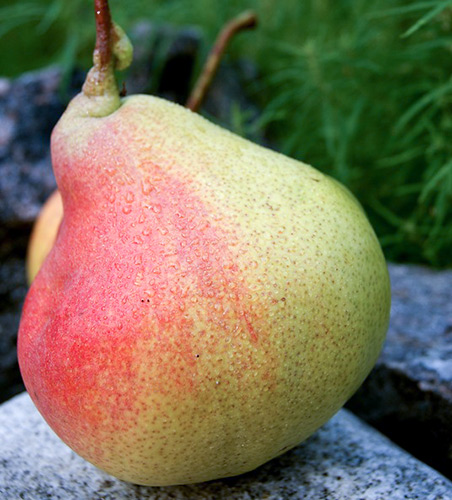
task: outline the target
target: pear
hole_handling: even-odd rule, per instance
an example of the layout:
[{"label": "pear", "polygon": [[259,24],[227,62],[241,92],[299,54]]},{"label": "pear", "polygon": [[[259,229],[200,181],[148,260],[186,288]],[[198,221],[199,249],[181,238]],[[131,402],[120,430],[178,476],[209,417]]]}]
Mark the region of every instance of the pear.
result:
[{"label": "pear", "polygon": [[44,261],[54,244],[63,214],[63,207],[60,193],[57,189],[50,196],[44,204],[40,213],[33,227],[27,251],[26,270],[28,283],[32,282],[42,265]]},{"label": "pear", "polygon": [[364,380],[379,355],[388,325],[390,294],[388,273],[381,248],[361,206],[345,187],[310,166],[257,145],[215,125],[187,109],[155,97],[140,95],[120,98],[114,79],[113,64],[124,67],[130,59],[130,49],[124,34],[112,24],[108,47],[113,55],[107,59],[99,46],[82,93],[74,98],[53,131],[51,143],[53,165],[65,213],[54,245],[28,293],[21,318],[18,343],[19,364],[28,393],[50,426],[77,453],[101,469],[123,480],[145,485],[168,485],[192,483],[240,474],[253,469],[299,444],[336,413]]}]

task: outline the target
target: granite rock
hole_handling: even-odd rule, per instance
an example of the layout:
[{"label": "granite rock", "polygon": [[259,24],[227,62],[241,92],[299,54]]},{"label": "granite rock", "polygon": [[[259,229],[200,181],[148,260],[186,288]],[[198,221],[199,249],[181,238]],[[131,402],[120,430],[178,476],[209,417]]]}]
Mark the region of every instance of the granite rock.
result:
[{"label": "granite rock", "polygon": [[361,388],[348,404],[349,408],[401,446],[452,479],[452,271],[438,271],[414,265],[392,265],[390,269],[392,288],[392,308],[390,325],[385,346],[376,366]]},{"label": "granite rock", "polygon": [[335,417],[303,444],[249,473],[240,476],[193,485],[166,487],[145,487],[122,482],[100,471],[79,457],[61,442],[50,429],[34,407],[28,395],[24,393],[3,404],[0,409],[0,498],[77,500],[184,499],[248,500],[257,499],[278,500],[293,499],[316,500],[444,500],[452,499],[452,483],[432,469],[407,454],[346,410],[341,410]]},{"label": "granite rock", "polygon": [[10,257],[4,260],[0,260],[0,402],[1,402],[24,390],[24,388],[20,374],[17,360],[16,347],[16,338],[23,301],[26,293],[27,288],[23,258],[17,257]]},{"label": "granite rock", "polygon": [[[4,80],[0,92],[0,128],[3,132],[0,137],[0,256],[10,253],[23,246],[23,237],[17,238],[19,232],[26,233],[45,199],[55,187],[50,161],[49,142],[50,132],[64,108],[58,95],[59,73],[54,67],[43,71],[24,75],[14,81]],[[14,238],[9,233],[15,231]]]}]

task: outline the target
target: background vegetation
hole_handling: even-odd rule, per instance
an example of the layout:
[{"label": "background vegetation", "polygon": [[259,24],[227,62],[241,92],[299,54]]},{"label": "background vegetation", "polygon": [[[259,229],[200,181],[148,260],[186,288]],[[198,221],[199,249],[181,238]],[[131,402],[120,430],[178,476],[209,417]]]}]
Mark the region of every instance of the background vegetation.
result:
[{"label": "background vegetation", "polygon": [[[127,29],[139,19],[201,26],[204,34],[203,51],[207,51],[219,28],[228,19],[244,9],[253,8],[259,14],[260,26],[256,31],[242,35],[233,43],[228,57],[250,57],[257,63],[262,77],[248,90],[260,104],[263,113],[241,133],[247,134],[263,129],[281,151],[311,164],[344,182],[361,200],[377,232],[388,258],[397,261],[427,263],[434,266],[452,267],[452,0],[278,0],[110,0],[115,19]],[[52,63],[59,63],[70,69],[75,63],[88,67],[94,40],[92,0],[0,0],[0,74],[11,76]]]}]

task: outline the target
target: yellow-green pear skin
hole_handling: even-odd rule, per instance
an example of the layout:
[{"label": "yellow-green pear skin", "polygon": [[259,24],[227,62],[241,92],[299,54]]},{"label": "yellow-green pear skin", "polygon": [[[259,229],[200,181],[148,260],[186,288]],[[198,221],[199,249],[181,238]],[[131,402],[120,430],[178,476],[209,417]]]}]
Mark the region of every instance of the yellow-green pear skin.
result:
[{"label": "yellow-green pear skin", "polygon": [[55,245],[33,283],[25,303],[19,336],[19,359],[24,381],[34,403],[57,434],[75,451],[100,468],[126,481],[149,485],[167,485],[199,482],[247,472],[302,442],[332,416],[356,390],[372,368],[380,352],[389,321],[390,287],[386,264],[379,243],[360,205],[343,186],[311,167],[238,137],[180,106],[155,97],[137,95],[122,99],[119,108],[106,116],[93,115],[83,94],[74,99],[52,133],[52,153],[54,168],[64,207],[64,216]]}]

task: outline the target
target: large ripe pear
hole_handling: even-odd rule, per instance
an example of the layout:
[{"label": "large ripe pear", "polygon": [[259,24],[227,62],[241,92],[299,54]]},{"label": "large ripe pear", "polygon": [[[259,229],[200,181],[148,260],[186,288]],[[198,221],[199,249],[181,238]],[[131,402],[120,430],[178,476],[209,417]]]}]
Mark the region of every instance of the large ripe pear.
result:
[{"label": "large ripe pear", "polygon": [[19,361],[25,384],[36,406],[56,433],[75,451],[100,468],[126,481],[154,485],[190,483],[239,474],[254,468],[300,443],[333,415],[355,391],[372,368],[382,346],[388,323],[390,295],[387,269],[379,243],[360,205],[343,186],[311,167],[244,140],[180,106],[154,97],[138,95],[122,99],[81,94],[72,101],[51,135],[53,165],[64,206],[64,216],[55,245],[31,287],[25,303],[19,334]]}]

